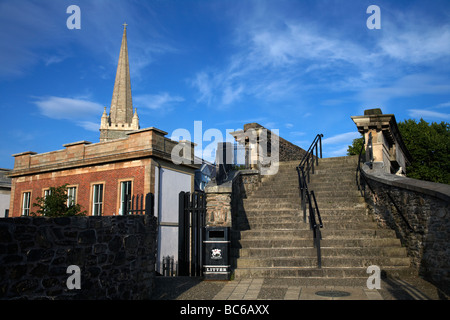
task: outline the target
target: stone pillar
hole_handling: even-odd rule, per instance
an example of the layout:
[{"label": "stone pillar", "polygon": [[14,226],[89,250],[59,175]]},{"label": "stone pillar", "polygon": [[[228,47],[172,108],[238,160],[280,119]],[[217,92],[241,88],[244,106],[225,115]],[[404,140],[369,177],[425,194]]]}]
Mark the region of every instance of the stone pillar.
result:
[{"label": "stone pillar", "polygon": [[[372,162],[372,166],[374,170],[390,173],[400,174],[402,175],[406,174],[406,165],[410,163],[411,157],[403,141],[400,133],[398,129],[396,120],[394,114],[382,114],[381,109],[370,109],[364,111],[364,116],[352,116],[351,118],[355,123],[359,132],[364,136],[366,152],[366,162]],[[369,154],[368,149],[371,145],[372,151],[373,159],[369,159]],[[371,141],[369,138],[371,135]]]},{"label": "stone pillar", "polygon": [[206,226],[213,227],[211,226],[231,227],[232,223],[232,184],[231,182],[224,185],[214,185],[205,187],[207,207],[206,208]]},{"label": "stone pillar", "polygon": [[245,161],[247,169],[259,170],[262,175],[270,175],[275,174],[278,172],[280,157],[280,150],[279,146],[280,138],[278,135],[278,130],[274,129],[273,132],[256,123],[244,124],[244,131],[240,130],[230,133],[238,143],[244,146],[246,151],[246,157]]}]

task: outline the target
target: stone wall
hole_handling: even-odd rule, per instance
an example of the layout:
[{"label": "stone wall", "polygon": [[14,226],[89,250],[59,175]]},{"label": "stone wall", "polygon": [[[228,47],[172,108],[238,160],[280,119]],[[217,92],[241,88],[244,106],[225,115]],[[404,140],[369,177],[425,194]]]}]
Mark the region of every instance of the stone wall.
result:
[{"label": "stone wall", "polygon": [[261,177],[258,170],[239,170],[231,173],[228,181],[225,182],[219,185],[216,185],[210,182],[205,189],[207,200],[207,204],[206,225],[211,226],[223,226],[236,228],[235,224],[240,211],[243,207],[242,204],[247,195],[259,186]]},{"label": "stone wall", "polygon": [[207,201],[206,225],[212,227],[231,227],[231,246],[230,261],[232,269],[236,267],[239,250],[233,250],[239,247],[238,242],[240,238],[240,231],[249,229],[248,222],[243,206],[243,202],[251,192],[258,188],[261,182],[261,176],[259,170],[240,170],[231,173],[228,181],[219,185],[209,182],[205,190]]},{"label": "stone wall", "polygon": [[[244,130],[245,132],[250,129],[267,129],[268,147],[267,145],[268,150],[274,151],[276,150],[272,150],[271,143],[272,135],[278,137],[278,158],[280,162],[298,160],[299,162],[303,158],[306,153],[306,151],[300,147],[290,142],[279,136],[277,136],[268,129],[265,128],[261,125],[257,123],[249,123],[244,125]],[[270,157],[270,151],[269,154]]]},{"label": "stone wall", "polygon": [[380,173],[371,174],[369,170],[365,170],[368,184],[365,196],[370,211],[380,226],[394,229],[406,248],[412,260],[412,264],[422,276],[448,291],[450,283],[450,186],[407,178],[390,174]]},{"label": "stone wall", "polygon": [[[64,217],[58,218],[28,217],[8,218],[0,219],[0,299],[141,299],[150,298],[153,286],[155,273],[157,223],[154,216],[114,216],[90,217]],[[81,288],[69,290],[66,283],[71,274],[66,271],[71,264],[80,267]]]},{"label": "stone wall", "polygon": [[206,193],[207,200],[206,209],[206,226],[225,227],[231,227],[232,220],[231,215],[231,188],[223,186],[219,186],[215,191],[211,191]]},{"label": "stone wall", "polygon": [[306,155],[306,151],[303,149],[286,140],[281,137],[279,139],[279,161],[283,162],[284,161],[292,161],[297,160],[300,162],[302,158]]}]

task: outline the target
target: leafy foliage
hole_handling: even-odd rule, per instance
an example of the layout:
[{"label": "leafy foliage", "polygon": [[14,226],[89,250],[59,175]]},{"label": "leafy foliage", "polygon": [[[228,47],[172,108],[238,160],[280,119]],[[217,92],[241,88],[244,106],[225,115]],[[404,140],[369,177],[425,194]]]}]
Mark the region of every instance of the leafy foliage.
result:
[{"label": "leafy foliage", "polygon": [[[397,123],[398,127],[407,148],[412,157],[412,163],[408,166],[406,171],[408,177],[422,180],[450,184],[450,124],[446,122],[436,123],[434,122],[430,124],[422,119],[418,122],[412,119]],[[347,155],[357,155],[364,141],[363,137],[353,140],[352,145],[348,147]]]},{"label": "leafy foliage", "polygon": [[[363,147],[364,141],[364,137],[362,136],[359,138],[357,138],[353,140],[352,145],[348,146],[347,153],[347,155],[359,155],[362,145]],[[363,155],[365,154],[365,150],[364,149],[362,153]]]},{"label": "leafy foliage", "polygon": [[418,122],[411,119],[403,122],[399,122],[398,126],[403,139],[413,159],[411,165],[407,167],[407,176],[413,178],[435,182],[450,184],[450,124],[445,122],[437,123],[434,122],[430,124],[422,119]]},{"label": "leafy foliage", "polygon": [[32,215],[37,216],[55,217],[72,216],[82,216],[86,215],[86,211],[81,211],[81,206],[78,204],[67,204],[67,184],[62,186],[56,187],[50,187],[49,191],[49,195],[42,197],[37,197],[36,202],[32,205],[39,208],[35,214],[33,211]]}]

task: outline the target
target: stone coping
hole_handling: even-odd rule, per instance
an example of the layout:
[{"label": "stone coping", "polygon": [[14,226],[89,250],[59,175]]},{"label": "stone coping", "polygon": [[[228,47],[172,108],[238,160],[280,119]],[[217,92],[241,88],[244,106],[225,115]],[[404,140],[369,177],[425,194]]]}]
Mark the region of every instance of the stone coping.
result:
[{"label": "stone coping", "polygon": [[378,172],[370,170],[367,165],[364,165],[362,169],[368,178],[372,179],[378,182],[392,186],[401,188],[429,195],[450,203],[450,185],[439,183],[430,182],[387,173],[382,172]]},{"label": "stone coping", "polygon": [[234,180],[240,175],[248,175],[259,174],[259,170],[251,169],[244,169],[246,170],[242,170],[232,171],[230,175],[226,181],[219,185],[218,185],[214,182],[209,182],[207,186],[205,188],[205,192],[208,193],[231,193],[232,191],[232,185]]}]

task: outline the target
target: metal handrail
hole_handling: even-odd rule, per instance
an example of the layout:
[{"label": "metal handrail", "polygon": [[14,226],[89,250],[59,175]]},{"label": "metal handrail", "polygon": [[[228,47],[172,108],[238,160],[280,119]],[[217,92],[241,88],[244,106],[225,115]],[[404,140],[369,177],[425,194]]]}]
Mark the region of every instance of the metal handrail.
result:
[{"label": "metal handrail", "polygon": [[[319,210],[317,204],[314,192],[310,191],[309,195],[308,193],[309,211],[310,227],[313,231],[313,240],[314,238],[313,244],[317,251],[317,256],[318,268],[321,268],[321,252],[320,241],[322,238],[320,228],[323,228],[323,226]],[[315,208],[312,205],[311,197],[312,197],[315,204]],[[319,222],[320,223],[317,223],[316,216],[316,212],[317,214],[317,218]]]},{"label": "metal handrail", "polygon": [[[308,185],[307,185],[310,181],[310,170],[312,170],[312,174],[314,174],[314,162],[315,162],[318,167],[318,161],[319,157],[322,158],[322,140],[323,134],[317,134],[306,153],[297,167],[298,178],[299,182],[299,189],[303,213],[304,222],[306,222],[306,193],[308,193]],[[314,160],[314,148],[316,152],[315,161]],[[319,151],[320,149],[320,155]]]},{"label": "metal handrail", "polygon": [[[319,154],[321,159],[322,157],[322,140],[323,134],[317,134],[306,153],[303,157],[301,161],[298,166],[298,168],[305,168],[306,165],[306,173],[308,180],[308,182],[310,182],[310,178],[309,171],[312,170],[312,174],[314,174],[314,148],[315,150],[315,160],[317,166],[318,166],[318,162],[319,156]],[[320,150],[320,155],[319,153]]]},{"label": "metal handrail", "polygon": [[[303,214],[303,219],[306,223],[306,205],[308,202],[310,227],[313,232],[314,246],[317,250],[318,268],[321,268],[321,254],[320,245],[321,235],[320,228],[324,228],[318,207],[314,191],[308,189],[308,184],[310,181],[310,169],[312,174],[314,174],[314,162],[319,165],[318,161],[319,157],[322,158],[322,140],[323,134],[317,134],[305,155],[296,169],[297,169],[299,184],[299,195],[301,199],[301,203]],[[314,202],[314,207],[311,199],[312,198]],[[317,213],[317,221],[316,219],[316,212]],[[319,147],[320,149],[320,155],[319,152]],[[314,154],[314,149],[315,151],[315,157]],[[319,223],[317,223],[318,219]]]}]

